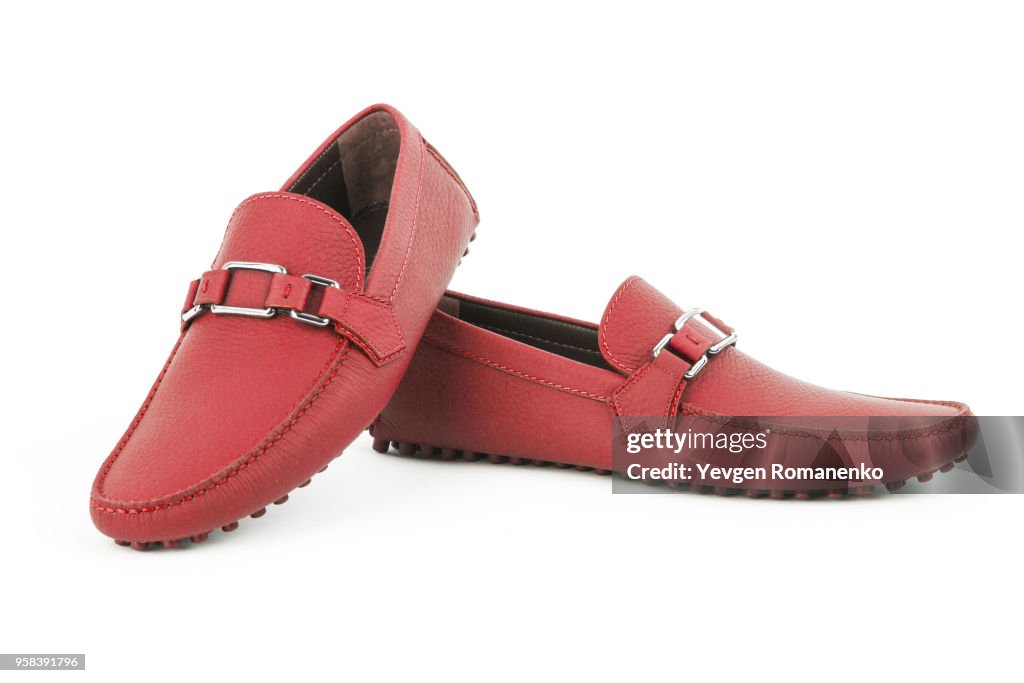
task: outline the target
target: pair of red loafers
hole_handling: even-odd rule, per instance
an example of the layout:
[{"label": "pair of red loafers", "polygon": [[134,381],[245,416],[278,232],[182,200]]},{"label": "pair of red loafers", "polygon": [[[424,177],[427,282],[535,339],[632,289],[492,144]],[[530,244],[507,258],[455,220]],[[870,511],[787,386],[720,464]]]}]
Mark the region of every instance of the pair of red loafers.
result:
[{"label": "pair of red loafers", "polygon": [[[279,191],[253,195],[236,208],[211,269],[190,284],[181,315],[181,335],[133,422],[101,467],[92,489],[90,507],[95,526],[121,544],[139,548],[203,541],[211,530],[233,531],[244,516],[257,517],[307,483],[369,426],[377,449],[441,457],[555,464],[605,472],[624,469],[614,455],[615,435],[684,416],[721,429],[737,416],[802,416],[777,429],[761,460],[794,464],[820,459],[822,442],[852,459],[884,464],[885,474],[873,483],[895,488],[911,477],[926,479],[963,455],[976,431],[968,409],[960,403],[878,398],[826,390],[773,371],[735,349],[736,332],[716,318],[695,309],[685,312],[637,276],[627,279],[612,296],[599,325],[444,291],[479,223],[476,205],[457,173],[398,111],[380,104],[360,113],[329,137]],[[850,481],[829,486],[792,484],[724,487],[758,495],[864,492],[872,483]],[[823,441],[814,419],[853,418],[851,424],[831,425]]]}]

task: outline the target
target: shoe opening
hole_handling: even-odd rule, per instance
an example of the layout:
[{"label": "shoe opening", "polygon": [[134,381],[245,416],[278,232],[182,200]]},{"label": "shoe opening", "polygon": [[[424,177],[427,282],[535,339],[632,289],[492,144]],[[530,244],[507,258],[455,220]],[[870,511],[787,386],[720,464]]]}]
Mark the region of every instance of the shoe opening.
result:
[{"label": "shoe opening", "polygon": [[467,300],[449,294],[444,296],[438,307],[441,311],[465,322],[545,351],[579,362],[607,370],[611,369],[600,352],[598,345],[598,328],[539,314],[506,309],[478,301]]},{"label": "shoe opening", "polygon": [[361,239],[366,256],[367,272],[371,268],[380,244],[387,217],[392,188],[400,150],[401,138],[397,123],[387,111],[375,111],[365,116],[345,130],[317,159],[287,191],[304,195],[328,205],[348,220]]}]

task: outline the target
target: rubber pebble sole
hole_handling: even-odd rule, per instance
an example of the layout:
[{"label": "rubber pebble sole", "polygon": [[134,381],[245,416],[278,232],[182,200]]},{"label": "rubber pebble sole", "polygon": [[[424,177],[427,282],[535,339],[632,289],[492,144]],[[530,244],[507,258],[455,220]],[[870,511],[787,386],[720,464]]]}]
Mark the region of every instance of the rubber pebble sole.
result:
[{"label": "rubber pebble sole", "polygon": [[493,464],[501,464],[508,463],[519,466],[530,464],[540,467],[552,465],[558,468],[573,468],[579,471],[589,471],[603,476],[612,475],[611,470],[581,466],[535,459],[507,456],[423,445],[410,442],[389,441],[385,439],[374,438],[373,443],[374,450],[380,453],[388,453],[393,445],[399,455],[406,457],[419,457],[425,459],[434,459],[446,461],[462,460],[466,462],[473,462],[484,459]]},{"label": "rubber pebble sole", "polygon": [[[467,462],[485,461],[495,464],[511,464],[519,466],[529,464],[540,467],[551,465],[557,468],[592,472],[604,476],[614,474],[609,470],[538,459],[515,457],[423,445],[405,441],[393,441],[375,437],[373,441],[373,450],[386,455],[394,448],[400,456],[451,461],[460,459]],[[697,493],[711,493],[722,496],[743,495],[750,498],[792,499],[803,500],[825,497],[832,499],[840,499],[849,496],[864,496],[872,494],[877,487],[884,486],[889,492],[895,492],[906,486],[908,480],[896,480],[876,485],[855,485],[844,489],[778,490],[745,489],[676,482],[643,482],[653,486],[663,485],[675,490],[690,490]],[[931,481],[936,473],[946,473],[954,469],[955,465],[967,459],[967,454],[962,454],[939,468],[914,475],[921,484]]]},{"label": "rubber pebble sole", "polygon": [[[195,535],[176,539],[142,542],[122,540],[116,539],[115,543],[120,546],[126,546],[139,551],[147,551],[158,548],[180,548],[185,541],[189,541],[193,544],[201,543],[207,540],[210,533],[215,532],[212,530]],[[239,529],[240,519],[219,527],[222,532],[229,533]],[[267,513],[267,507],[262,507],[247,516],[256,520]],[[272,505],[281,505],[289,501],[289,493],[274,501]],[[296,490],[307,486],[311,483],[312,477],[298,486]],[[325,466],[316,473],[318,474],[323,472],[328,468]]]},{"label": "rubber pebble sole", "polygon": [[[213,534],[212,530],[195,536],[166,540],[136,542],[118,539],[113,540],[117,545],[130,547],[135,550],[146,551],[160,547],[167,548],[180,548],[183,541],[189,540],[193,543],[200,543],[207,540],[209,532]],[[300,488],[304,488],[312,482],[312,478],[326,470],[329,466],[325,465],[314,475],[297,486],[292,492]],[[226,533],[239,529],[239,519],[221,527],[222,531]],[[257,519],[265,515],[268,510],[265,506],[247,515],[251,518]],[[282,505],[288,501],[291,492],[273,501],[273,505]],[[475,241],[478,234],[474,231],[470,237],[469,242]],[[468,245],[464,252],[463,256],[468,255],[469,251]],[[340,453],[334,457],[340,457]]]}]

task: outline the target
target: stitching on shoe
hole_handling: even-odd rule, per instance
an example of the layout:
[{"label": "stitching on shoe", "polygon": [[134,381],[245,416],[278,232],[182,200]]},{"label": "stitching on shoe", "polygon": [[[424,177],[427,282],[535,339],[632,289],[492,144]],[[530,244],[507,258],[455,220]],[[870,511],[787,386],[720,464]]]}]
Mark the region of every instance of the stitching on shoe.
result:
[{"label": "stitching on shoe", "polygon": [[[354,151],[374,139],[387,134],[399,132],[397,128],[389,128],[377,132],[362,139],[355,144],[343,150],[338,144],[339,154],[339,159],[334,162],[307,188],[302,193],[308,196],[328,175],[338,167],[344,159],[349,158]],[[323,157],[322,153],[317,160]],[[334,144],[338,145],[337,139]]]},{"label": "stitching on shoe", "polygon": [[446,173],[452,178],[470,203],[471,208],[475,217],[479,220],[479,214],[476,202],[461,179],[448,163],[432,145],[424,140],[427,150],[435,159]]},{"label": "stitching on shoe", "polygon": [[888,400],[909,403],[914,403],[926,405],[939,405],[956,409],[958,412],[958,416],[967,416],[969,412],[969,408],[964,404],[959,402],[918,399],[892,398],[872,396],[861,394],[860,395],[872,398],[881,398]]},{"label": "stitching on shoe", "polygon": [[372,297],[360,295],[360,298],[377,307],[387,309],[390,313],[390,322],[397,335],[399,341],[393,346],[386,350],[377,349],[368,339],[364,339],[355,329],[347,324],[349,310],[355,297],[346,298],[345,306],[342,312],[342,318],[339,322],[347,334],[351,334],[355,337],[354,342],[366,351],[377,357],[382,361],[392,358],[405,349],[406,343],[392,306],[385,301]]},{"label": "stitching on shoe", "polygon": [[535,336],[522,332],[480,323],[476,323],[477,326],[493,331],[506,334],[510,334],[538,341],[543,343],[555,345],[572,349],[600,356],[600,351],[540,337]]},{"label": "stitching on shoe", "polygon": [[519,378],[550,388],[603,402],[608,402],[610,397],[556,383],[512,368],[485,357],[443,342],[427,335],[423,335],[422,340],[444,351],[461,356],[491,368],[496,369]]},{"label": "stitching on shoe", "polygon": [[420,159],[416,192],[414,204],[414,211],[406,250],[401,268],[396,278],[394,286],[387,303],[392,303],[396,295],[401,282],[409,260],[418,225],[419,211],[425,167],[425,162],[424,141],[420,137]]},{"label": "stitching on shoe", "polygon": [[342,159],[340,158],[332,163],[303,193],[305,196],[309,196],[316,187],[330,174],[338,167]]},{"label": "stitching on shoe", "polygon": [[327,144],[321,153],[309,163],[303,172],[287,189],[286,191],[292,192],[296,189],[317,164],[329,153],[332,148],[337,146],[340,135],[335,137],[329,144]]},{"label": "stitching on shoe", "polygon": [[[340,338],[320,375],[327,374],[320,387],[296,412],[292,411],[293,417],[288,423],[250,452],[244,461],[231,467],[219,478],[188,494],[182,495],[170,502],[138,507],[114,507],[103,504],[93,498],[94,508],[103,512],[121,514],[138,514],[163,510],[189,502],[227,483],[250,465],[254,464],[288,433],[307,413],[312,406],[325,392],[342,367],[348,355],[348,347],[344,338]],[[110,470],[123,450],[148,409],[170,362],[169,360],[135,422],[105,466],[97,485],[97,493],[103,495],[103,484]],[[115,504],[128,502],[126,501],[108,501]],[[178,349],[176,345],[172,358]]]},{"label": "stitching on shoe", "polygon": [[[860,441],[866,442],[905,441],[928,437],[956,430],[965,424],[966,412],[953,416],[949,416],[950,423],[940,427],[926,429],[918,428],[910,434],[890,436],[886,435],[828,434],[812,434],[783,426],[771,425],[772,433],[780,433],[784,435],[821,440]],[[706,411],[690,404],[685,404],[679,413],[680,416],[693,417],[719,424],[732,424],[740,426],[764,426],[762,423]],[[906,399],[896,399],[910,402],[955,406],[942,402]],[[827,432],[827,428],[812,428],[807,429],[818,429]]]},{"label": "stitching on shoe", "polygon": [[630,391],[632,387],[648,373],[653,366],[651,363],[648,363],[630,376],[623,385],[618,388],[613,394],[612,399],[615,411],[621,420],[624,415],[623,407],[619,397]]},{"label": "stitching on shoe", "polygon": [[674,415],[676,411],[674,408],[674,399],[680,392],[679,385],[682,381],[682,377],[675,374],[663,368],[655,366],[657,369],[669,377],[675,387],[668,400],[664,413],[668,418]]},{"label": "stitching on shoe", "polygon": [[[296,189],[315,167],[333,148],[337,147],[339,154],[341,153],[341,147],[339,143],[340,138],[351,130],[353,126],[365,119],[364,117],[352,122],[352,126],[347,127],[346,129],[333,137],[320,154],[314,159],[309,162],[301,175],[285,191],[292,192]],[[358,147],[362,142],[375,136],[377,133],[372,134],[356,143],[353,148]],[[401,133],[397,127],[389,130]],[[389,131],[378,131],[378,133],[384,133]],[[367,114],[371,115],[377,111]]]},{"label": "stitching on shoe", "polygon": [[[385,128],[360,139],[359,141],[344,148],[338,143],[338,154],[344,157],[352,154],[352,152],[373,139],[389,133],[399,133],[400,137],[400,131],[396,128]],[[341,138],[340,134],[335,142],[336,145]]]},{"label": "stitching on shoe", "polygon": [[[322,206],[302,197],[275,193],[270,194],[262,194],[250,197],[241,203],[232,214],[228,222],[229,226],[242,207],[259,200],[270,199],[281,199],[307,205],[323,213],[340,226],[353,245],[358,267],[356,271],[357,287],[362,290],[365,270],[362,247],[358,242],[353,229],[342,219],[337,215],[329,211]],[[216,259],[220,259],[223,248],[223,243]]]},{"label": "stitching on shoe", "polygon": [[625,372],[631,372],[632,370],[615,357],[608,344],[607,337],[607,330],[610,325],[612,314],[620,300],[627,290],[635,284],[641,279],[639,276],[631,276],[620,289],[609,306],[600,326],[599,345],[602,350],[607,354],[608,358],[616,367]]},{"label": "stitching on shoe", "polygon": [[655,364],[653,360],[647,363],[631,375],[620,388],[614,392],[612,401],[615,414],[619,420],[624,432],[630,432],[624,418],[631,416],[626,413],[619,397],[633,390],[638,382],[652,369],[656,369],[668,376],[676,387],[671,394],[665,407],[659,417],[664,417],[666,421],[677,414],[675,408],[686,384],[681,377]]}]

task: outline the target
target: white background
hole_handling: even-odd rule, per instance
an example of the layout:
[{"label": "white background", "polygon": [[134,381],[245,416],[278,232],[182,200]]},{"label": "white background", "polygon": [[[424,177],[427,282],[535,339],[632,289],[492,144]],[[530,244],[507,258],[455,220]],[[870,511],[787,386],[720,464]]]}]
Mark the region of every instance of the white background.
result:
[{"label": "white background", "polygon": [[739,329],[742,349],[785,372],[832,387],[876,394],[967,401],[980,414],[1021,414],[1020,232],[1024,222],[1024,17],[1019,3],[885,2],[590,3],[566,10],[554,2],[436,8],[434,3],[246,3],[233,10],[207,3],[177,3],[156,11],[135,3],[20,3],[0,16],[3,273],[3,463],[0,652],[87,652],[89,680],[414,680],[620,680],[695,677],[990,679],[1017,675],[1022,601],[1021,496],[883,496],[866,500],[779,503],[692,495],[612,496],[609,479],[574,472],[414,461],[374,454],[364,435],[327,473],[262,519],[182,552],[137,553],[118,547],[91,528],[86,501],[94,472],[129,422],[173,343],[184,285],[211,262],[232,207],[253,192],[276,189],[331,130],[364,106],[382,100],[400,107],[461,173],[481,206],[479,237],[451,286],[461,291],[594,320],[621,279],[637,272],[684,305],[705,306]]}]

